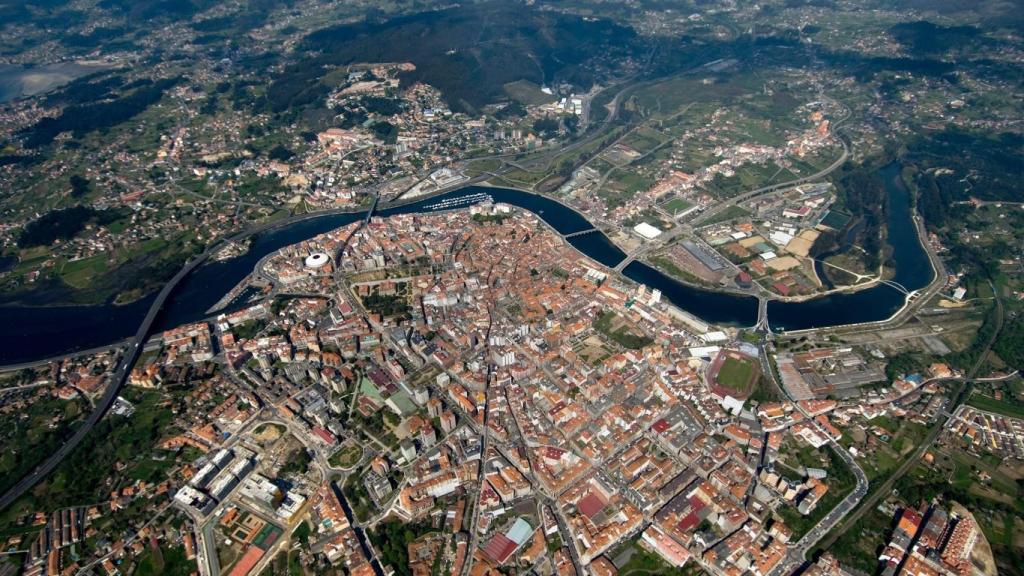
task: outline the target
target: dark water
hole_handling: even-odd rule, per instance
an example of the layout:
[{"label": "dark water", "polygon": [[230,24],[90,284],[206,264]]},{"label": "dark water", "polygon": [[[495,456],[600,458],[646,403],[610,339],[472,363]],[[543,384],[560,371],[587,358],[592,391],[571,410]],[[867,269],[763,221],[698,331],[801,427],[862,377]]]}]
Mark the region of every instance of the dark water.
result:
[{"label": "dark water", "polygon": [[[832,295],[800,303],[770,302],[768,306],[768,319],[773,329],[793,330],[836,325],[884,320],[900,309],[905,303],[905,295],[895,288],[887,285],[878,285],[873,288],[853,293]],[[934,273],[927,255],[919,240],[911,216],[911,194],[900,177],[900,166],[894,162],[879,170],[876,175],[882,180],[888,194],[889,208],[887,224],[888,242],[893,248],[892,258],[895,262],[895,274],[892,280],[911,291],[925,287],[934,279]]]},{"label": "dark water", "polygon": [[[33,308],[0,306],[0,364],[23,362],[115,342],[133,334],[155,295],[127,305]],[[223,262],[210,262],[189,275],[169,298],[157,322],[158,331],[203,318],[206,311],[252,270],[260,258],[276,250],[363,218],[363,213],[324,216],[291,224],[284,228],[259,234],[246,254]],[[832,296],[798,304],[770,303],[768,317],[773,327],[792,329],[885,319],[903,305],[903,295],[891,287],[880,286],[854,294]],[[756,322],[756,299],[690,288],[637,261],[625,268],[625,276],[661,291],[666,299],[709,322],[748,326]],[[911,290],[925,285],[932,279],[928,260],[910,225],[909,192],[890,180],[899,173],[898,167],[888,167],[880,172],[890,190],[890,237],[897,266],[896,280]],[[379,212],[381,216],[428,211],[428,206],[486,191],[497,201],[514,205],[539,215],[562,235],[592,228],[584,216],[550,199],[530,193],[502,188],[468,187],[447,194]],[[572,245],[598,262],[613,267],[626,256],[601,233],[591,233],[569,239]]]}]

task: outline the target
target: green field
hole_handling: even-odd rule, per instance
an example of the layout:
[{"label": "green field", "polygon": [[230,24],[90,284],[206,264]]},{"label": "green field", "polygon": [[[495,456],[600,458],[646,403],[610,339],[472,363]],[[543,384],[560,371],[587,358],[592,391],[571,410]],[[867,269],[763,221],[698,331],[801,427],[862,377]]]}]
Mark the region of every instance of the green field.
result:
[{"label": "green field", "polygon": [[187,559],[183,546],[168,547],[162,546],[156,550],[149,548],[143,553],[132,576],[187,576],[195,571],[196,563]]},{"label": "green field", "polygon": [[822,220],[821,224],[837,230],[840,230],[846,226],[850,219],[850,215],[834,210],[830,210]]},{"label": "green field", "polygon": [[970,397],[967,404],[980,410],[1019,419],[1024,419],[1024,405],[1009,402],[1000,400],[987,396],[975,394]]},{"label": "green field", "polygon": [[643,576],[656,574],[678,576],[687,576],[699,570],[691,566],[687,568],[676,568],[668,564],[659,555],[636,545],[628,562],[621,567],[618,573],[622,576]]},{"label": "green field", "polygon": [[547,94],[541,90],[541,87],[534,83],[524,79],[508,83],[503,86],[504,92],[511,98],[525,105],[530,106],[539,105],[555,101],[554,96]]},{"label": "green field", "polygon": [[78,288],[84,288],[90,285],[95,277],[107,271],[107,264],[110,259],[109,255],[105,254],[97,254],[97,255],[72,261],[68,261],[61,266],[59,273],[62,280],[73,287]]},{"label": "green field", "polygon": [[692,207],[693,204],[682,198],[673,198],[673,199],[665,203],[664,207],[670,214],[675,215],[680,213]]},{"label": "green field", "polygon": [[730,206],[704,221],[699,223],[700,226],[707,226],[745,217],[750,215],[750,212],[739,206]]},{"label": "green field", "polygon": [[358,463],[363,453],[362,448],[355,444],[351,444],[342,447],[330,457],[328,462],[332,467],[343,468],[350,468]]},{"label": "green field", "polygon": [[722,364],[716,376],[716,380],[718,384],[732,391],[742,394],[748,391],[749,384],[753,376],[756,366],[751,360],[740,360],[732,358],[727,358]]},{"label": "green field", "polygon": [[671,260],[664,256],[653,256],[649,258],[649,262],[675,278],[691,284],[700,285],[709,285],[708,282],[682,269]]},{"label": "green field", "polygon": [[601,312],[592,325],[595,329],[623,347],[630,349],[639,349],[652,343],[652,339],[645,335],[638,335],[631,332],[630,327],[626,324],[613,312]]}]

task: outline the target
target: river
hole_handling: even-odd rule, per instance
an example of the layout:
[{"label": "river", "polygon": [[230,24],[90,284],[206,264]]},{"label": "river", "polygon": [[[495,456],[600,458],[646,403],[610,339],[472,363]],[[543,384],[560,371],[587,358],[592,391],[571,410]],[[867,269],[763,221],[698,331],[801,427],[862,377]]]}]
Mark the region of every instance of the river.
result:
[{"label": "river", "polygon": [[[0,365],[24,362],[115,342],[133,334],[155,297],[151,296],[126,305],[47,307],[0,307],[0,321],[5,327],[0,333]],[[259,259],[275,250],[361,219],[364,213],[345,213],[308,219],[257,235],[247,253],[225,261],[207,263],[187,277],[169,298],[158,320],[157,331],[204,318],[208,309],[252,271]],[[790,330],[887,319],[905,303],[904,294],[889,286],[881,285],[855,293],[833,295],[799,303],[770,302],[767,315],[773,328]],[[677,306],[709,322],[748,327],[756,322],[757,304],[756,299],[689,287],[644,264],[636,261],[625,268],[626,277],[662,291],[664,297]],[[933,275],[928,258],[918,240],[911,222],[910,194],[899,178],[899,167],[894,164],[879,170],[889,195],[889,238],[897,268],[895,280],[912,291],[930,283]],[[498,202],[504,202],[535,213],[563,235],[593,227],[581,214],[551,199],[519,190],[471,186],[439,196],[379,211],[381,216],[403,213],[427,212],[440,201],[486,192]],[[570,238],[570,243],[586,255],[612,268],[626,256],[602,233],[592,233]]]},{"label": "river", "polygon": [[[768,319],[773,329],[794,330],[884,320],[890,317],[905,304],[906,294],[892,286],[881,284],[858,292],[835,294],[798,303],[772,301],[768,306]],[[934,272],[927,254],[920,242],[912,217],[912,197],[901,177],[901,166],[894,162],[878,170],[876,175],[884,184],[888,198],[887,241],[892,248],[891,258],[895,264],[895,274],[891,280],[912,291],[924,288],[934,279]]]}]

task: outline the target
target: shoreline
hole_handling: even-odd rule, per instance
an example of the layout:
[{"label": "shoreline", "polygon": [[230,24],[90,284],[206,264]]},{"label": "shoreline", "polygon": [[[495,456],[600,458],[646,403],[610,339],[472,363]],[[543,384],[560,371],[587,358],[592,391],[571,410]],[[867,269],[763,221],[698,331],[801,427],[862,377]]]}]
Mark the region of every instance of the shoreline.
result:
[{"label": "shoreline", "polygon": [[[278,231],[299,223],[332,216],[365,214],[370,207],[362,206],[319,210],[256,225],[228,236],[223,237],[205,250],[203,254],[208,255],[215,253],[232,242],[238,242],[263,233]],[[453,193],[465,188],[476,186],[482,190],[506,190],[552,202],[573,214],[592,228],[593,224],[582,214],[561,200],[542,193],[493,185],[485,182],[481,183],[484,178],[477,177],[459,183],[448,188],[437,190],[427,195],[418,196],[414,199],[401,199],[378,206],[377,210],[387,212],[413,204],[428,201],[439,196]],[[676,278],[645,262],[640,261],[641,265],[685,290],[723,297],[759,299],[757,295],[700,286],[696,286]],[[827,295],[815,295],[789,304],[802,304],[839,294],[849,294],[860,293],[872,288],[879,289],[878,282],[855,287],[855,289],[845,288]],[[34,310],[69,308],[85,311],[90,309],[101,310],[103,305],[88,305],[69,304],[62,306],[7,306],[7,310],[22,310],[30,313]],[[923,292],[932,292],[937,281],[941,276],[935,268],[934,256],[919,239],[920,248],[925,251],[934,276],[932,282],[916,291],[919,295]],[[891,322],[904,313],[910,303],[910,298],[904,298],[902,304],[890,315],[886,318],[863,324],[875,324]],[[785,333],[804,333],[826,329],[834,329],[852,325],[848,323],[797,329]],[[119,304],[116,306],[135,306],[153,296],[151,292],[130,303]],[[704,321],[703,315],[685,307],[685,301],[675,306]],[[920,230],[919,215],[912,211],[911,217]],[[746,325],[742,320],[738,322],[710,322],[720,324]],[[783,299],[762,297],[770,302],[787,302]],[[69,355],[88,346],[81,346],[67,351]],[[542,213],[533,214],[550,226]],[[611,240],[607,240],[610,246],[614,247],[617,252],[623,253]],[[587,255],[590,260],[598,261],[596,257]],[[630,277],[631,282],[644,283]],[[23,362],[12,362],[11,365],[23,364]],[[600,262],[603,267],[613,267]],[[528,208],[522,206],[524,210],[534,212]],[[200,269],[200,265],[192,268]]]}]

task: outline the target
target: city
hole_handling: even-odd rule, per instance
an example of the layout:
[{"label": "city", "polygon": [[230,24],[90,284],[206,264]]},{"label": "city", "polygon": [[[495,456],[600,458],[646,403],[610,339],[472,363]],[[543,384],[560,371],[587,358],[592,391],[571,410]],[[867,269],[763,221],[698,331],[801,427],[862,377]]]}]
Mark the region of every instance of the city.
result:
[{"label": "city", "polygon": [[[0,31],[0,239],[0,440],[0,575],[222,576],[578,574],[783,575],[1017,575],[1024,552],[1024,299],[1021,107],[1019,28],[998,2],[967,10],[858,2],[680,3],[583,1],[446,4],[371,2],[187,2],[183,9],[145,0],[133,9],[119,1],[7,9]],[[39,30],[66,21],[52,40]]]}]

